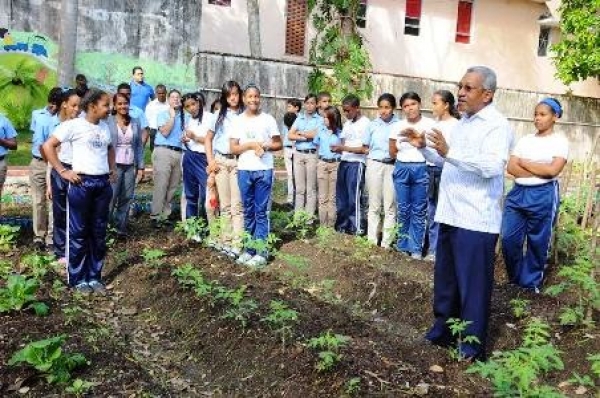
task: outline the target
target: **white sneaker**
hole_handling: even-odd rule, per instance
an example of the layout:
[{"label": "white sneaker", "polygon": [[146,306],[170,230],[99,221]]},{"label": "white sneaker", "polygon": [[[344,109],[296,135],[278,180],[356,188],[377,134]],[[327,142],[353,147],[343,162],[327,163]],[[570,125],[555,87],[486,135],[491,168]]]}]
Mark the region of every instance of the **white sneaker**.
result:
[{"label": "white sneaker", "polygon": [[246,265],[246,266],[254,268],[260,268],[264,267],[267,263],[267,259],[264,257],[260,255],[256,255],[244,264]]},{"label": "white sneaker", "polygon": [[233,247],[229,247],[227,250],[227,254],[230,258],[235,259],[239,257],[240,257],[241,253],[239,249]]},{"label": "white sneaker", "polygon": [[247,265],[247,264],[253,257],[250,253],[246,252],[244,252],[244,253],[240,255],[238,259],[236,261],[237,264],[243,265]]},{"label": "white sneaker", "polygon": [[422,256],[420,254],[416,253],[413,253],[409,256],[413,259],[418,260],[422,260]]},{"label": "white sneaker", "polygon": [[424,261],[433,262],[435,262],[435,255],[433,254],[428,254],[424,259]]}]

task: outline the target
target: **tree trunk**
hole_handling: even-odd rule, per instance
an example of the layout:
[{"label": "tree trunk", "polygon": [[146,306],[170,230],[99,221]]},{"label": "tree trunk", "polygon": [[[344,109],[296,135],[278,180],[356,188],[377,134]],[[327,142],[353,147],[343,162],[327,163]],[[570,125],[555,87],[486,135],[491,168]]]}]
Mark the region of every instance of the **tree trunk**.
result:
[{"label": "tree trunk", "polygon": [[250,53],[252,57],[262,57],[260,26],[259,0],[247,0],[248,22],[248,30],[250,49]]},{"label": "tree trunk", "polygon": [[59,56],[58,63],[58,75],[59,85],[64,86],[69,86],[73,84],[75,67],[75,58],[77,42],[78,3],[78,0],[61,0],[60,16]]}]

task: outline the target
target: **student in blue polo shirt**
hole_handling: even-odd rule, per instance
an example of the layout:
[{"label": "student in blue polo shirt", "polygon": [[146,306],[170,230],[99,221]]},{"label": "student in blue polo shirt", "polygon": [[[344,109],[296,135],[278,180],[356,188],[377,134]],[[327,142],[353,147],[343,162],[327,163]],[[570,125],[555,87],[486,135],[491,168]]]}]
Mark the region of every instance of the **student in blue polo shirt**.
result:
[{"label": "student in blue polo shirt", "polygon": [[181,163],[182,159],[182,138],[187,118],[181,107],[181,93],[177,90],[171,90],[168,96],[169,110],[158,114],[157,123],[159,130],[155,138],[155,149],[152,154],[153,174],[154,185],[151,209],[151,218],[153,226],[157,228],[161,226],[170,224],[168,218],[171,213],[171,202],[180,183],[182,175]]},{"label": "student in blue polo shirt", "polygon": [[318,193],[319,203],[318,210],[320,225],[326,227],[334,227],[336,216],[336,187],[338,170],[338,166],[341,159],[341,155],[331,151],[331,147],[340,144],[341,122],[341,117],[337,108],[330,106],[321,111],[324,123],[319,130],[314,142],[318,149],[319,162],[317,168]]},{"label": "student in blue polo shirt", "polygon": [[33,242],[35,248],[41,250],[48,246],[52,246],[52,221],[50,208],[48,204],[47,197],[48,186],[47,181],[47,165],[40,152],[40,146],[46,141],[49,136],[51,124],[54,116],[59,110],[59,103],[61,102],[62,88],[55,87],[49,91],[47,106],[41,109],[33,110],[31,118],[30,129],[33,133],[32,138],[32,148],[31,146],[32,160],[29,166],[29,175],[32,198],[32,213],[34,237]]},{"label": "student in blue polo shirt", "polygon": [[295,189],[295,211],[303,210],[311,215],[315,214],[317,199],[317,168],[318,158],[316,146],[313,141],[323,124],[323,120],[317,111],[317,95],[313,94],[308,94],[305,99],[304,104],[304,111],[299,114],[288,134],[288,138],[295,143],[295,149],[293,159],[293,166]]},{"label": "student in blue polo shirt", "polygon": [[567,162],[569,147],[568,141],[565,136],[554,131],[554,125],[562,115],[562,106],[555,98],[546,98],[535,107],[534,122],[537,132],[525,136],[518,141],[509,160],[507,171],[515,177],[515,185],[506,197],[501,230],[503,254],[510,282],[538,293],[542,286],[547,263],[553,228],[560,202],[559,195],[558,176]]},{"label": "student in blue polo shirt", "polygon": [[144,112],[149,101],[153,100],[155,96],[154,91],[151,85],[147,84],[144,80],[144,72],[141,66],[135,66],[132,71],[132,81],[130,82],[131,92],[131,105],[135,106]]},{"label": "student in blue polo shirt", "polygon": [[6,179],[7,169],[6,156],[9,150],[17,150],[17,141],[16,139],[17,133],[11,123],[4,115],[0,114],[0,196],[1,198],[3,186]]},{"label": "student in blue polo shirt", "polygon": [[392,178],[395,160],[391,156],[389,150],[389,137],[391,130],[395,128],[399,121],[398,117],[394,114],[396,107],[396,100],[393,94],[383,93],[377,101],[379,116],[370,123],[365,134],[363,144],[368,153],[365,177],[368,196],[368,228],[367,235],[370,242],[376,245],[378,244],[378,234],[382,232],[381,247],[386,248],[390,247],[394,238],[393,233],[396,222],[396,196]]}]

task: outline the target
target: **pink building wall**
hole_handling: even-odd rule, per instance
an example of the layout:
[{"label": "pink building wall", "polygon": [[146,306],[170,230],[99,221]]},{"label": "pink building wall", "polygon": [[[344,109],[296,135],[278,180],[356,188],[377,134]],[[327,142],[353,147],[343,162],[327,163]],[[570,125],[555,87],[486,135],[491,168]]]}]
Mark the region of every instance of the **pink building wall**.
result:
[{"label": "pink building wall", "polygon": [[[375,72],[419,77],[445,81],[458,81],[468,66],[479,64],[488,65],[497,71],[500,87],[530,91],[563,94],[569,89],[554,77],[555,70],[549,57],[538,57],[537,52],[539,30],[538,17],[549,10],[545,4],[531,0],[474,0],[473,8],[471,44],[454,43],[458,0],[423,0],[423,4],[419,36],[404,35],[405,0],[368,0],[367,25],[364,32]],[[210,5],[207,0],[203,0],[201,50],[243,55],[249,55],[246,0],[231,0],[231,7]],[[308,58],[285,55],[285,22],[286,0],[260,0],[262,49],[264,57],[305,62]],[[600,85],[596,79],[571,85],[573,95],[600,98]],[[309,20],[307,28],[306,53],[314,31]]]}]

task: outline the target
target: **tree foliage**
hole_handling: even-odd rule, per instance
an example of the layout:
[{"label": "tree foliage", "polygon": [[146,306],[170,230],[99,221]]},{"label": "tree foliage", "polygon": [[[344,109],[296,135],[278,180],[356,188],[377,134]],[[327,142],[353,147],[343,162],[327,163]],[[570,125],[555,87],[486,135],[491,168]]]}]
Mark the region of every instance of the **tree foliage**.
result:
[{"label": "tree foliage", "polygon": [[[364,39],[357,28],[356,22],[360,5],[360,0],[308,0],[308,8],[312,15],[312,22],[317,34],[311,42],[309,61],[316,66],[309,76],[309,88],[312,92],[325,91],[331,92],[334,100],[338,101],[346,95],[351,93],[363,98],[369,97],[372,93],[373,87],[369,71],[371,67],[370,57],[364,45]],[[320,65],[332,67],[332,73],[322,69]]]},{"label": "tree foliage", "polygon": [[562,4],[559,9],[561,16],[560,26],[561,40],[551,48],[556,53],[554,60],[557,70],[557,76],[566,84],[592,77],[600,78],[600,0],[562,0]]}]

